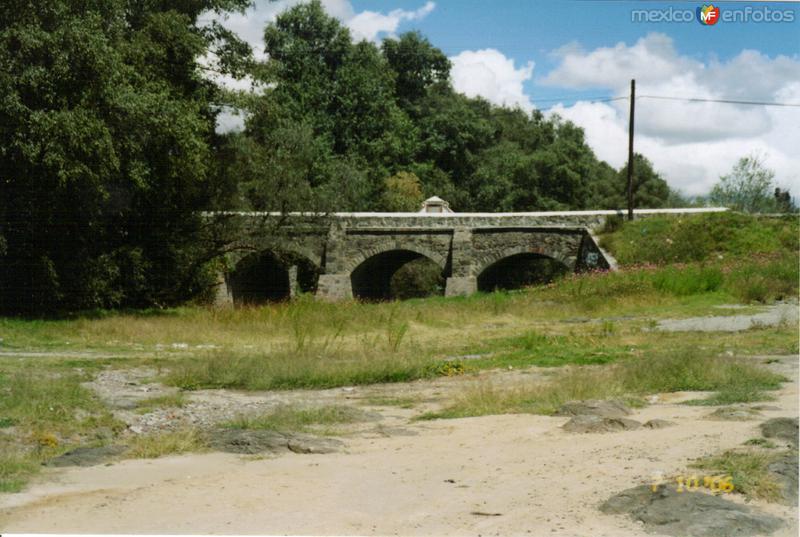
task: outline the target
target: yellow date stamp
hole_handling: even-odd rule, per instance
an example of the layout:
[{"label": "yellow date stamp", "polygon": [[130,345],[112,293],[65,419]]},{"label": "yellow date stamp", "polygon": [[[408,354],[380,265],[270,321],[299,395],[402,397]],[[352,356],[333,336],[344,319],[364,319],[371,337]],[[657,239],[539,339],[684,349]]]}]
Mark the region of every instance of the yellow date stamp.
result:
[{"label": "yellow date stamp", "polygon": [[662,474],[654,474],[651,486],[652,491],[656,492],[659,486],[674,482],[676,485],[676,492],[681,493],[685,491],[695,491],[702,487],[716,493],[730,493],[734,491],[734,486],[731,475],[713,475],[715,476],[704,475],[700,476],[695,474],[689,475],[677,475],[670,479],[665,478]]}]

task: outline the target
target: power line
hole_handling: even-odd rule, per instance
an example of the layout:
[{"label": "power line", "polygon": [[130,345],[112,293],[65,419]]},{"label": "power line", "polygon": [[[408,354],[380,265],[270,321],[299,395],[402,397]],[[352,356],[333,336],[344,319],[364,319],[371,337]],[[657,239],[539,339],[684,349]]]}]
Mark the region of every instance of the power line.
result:
[{"label": "power line", "polygon": [[[636,99],[650,99],[667,100],[687,102],[702,102],[764,106],[795,107],[800,107],[800,103],[771,102],[763,101],[738,100],[728,99],[712,99],[688,97],[681,97],[654,95],[637,95]],[[604,102],[609,102],[621,100],[628,100],[629,96],[623,96],[610,98],[602,97],[593,97],[566,96],[562,97],[543,99],[533,99],[534,102],[539,103],[567,101],[576,101],[595,102],[599,103]]]},{"label": "power line", "polygon": [[652,95],[639,95],[638,98],[644,98],[664,100],[668,100],[690,102],[704,102],[715,103],[738,104],[746,105],[769,106],[794,107],[800,107],[800,103],[787,103],[775,102],[755,101],[743,100],[721,99],[712,99],[685,97],[679,97]]}]

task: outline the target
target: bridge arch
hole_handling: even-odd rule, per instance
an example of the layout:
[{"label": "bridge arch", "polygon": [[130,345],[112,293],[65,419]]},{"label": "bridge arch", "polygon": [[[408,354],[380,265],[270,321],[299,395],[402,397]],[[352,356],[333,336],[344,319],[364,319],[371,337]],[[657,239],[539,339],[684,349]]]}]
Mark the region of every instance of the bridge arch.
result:
[{"label": "bridge arch", "polygon": [[477,287],[479,291],[489,292],[499,289],[516,289],[531,285],[550,282],[557,277],[574,270],[575,259],[571,257],[564,258],[560,256],[533,251],[529,248],[520,247],[503,250],[480,258],[476,264]]},{"label": "bridge arch", "polygon": [[349,270],[352,293],[355,298],[366,300],[386,300],[443,293],[444,273],[446,266],[446,258],[435,253],[423,248],[378,248],[364,252],[353,261]]},{"label": "bridge arch", "polygon": [[256,305],[271,302],[287,300],[299,292],[315,292],[320,271],[319,263],[301,249],[268,248],[266,249],[253,251],[240,257],[235,263],[233,270],[227,276],[228,284],[234,305]]}]

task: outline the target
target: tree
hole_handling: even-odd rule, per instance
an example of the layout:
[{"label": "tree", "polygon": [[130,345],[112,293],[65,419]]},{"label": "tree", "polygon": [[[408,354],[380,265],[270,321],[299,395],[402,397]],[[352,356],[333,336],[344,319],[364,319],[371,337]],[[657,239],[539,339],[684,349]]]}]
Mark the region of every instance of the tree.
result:
[{"label": "tree", "polygon": [[400,172],[384,180],[385,188],[382,195],[382,208],[387,211],[394,212],[412,212],[418,210],[423,198],[419,179],[415,174],[407,172]]},{"label": "tree", "polygon": [[98,307],[163,305],[175,303],[201,291],[219,238],[199,213],[233,191],[216,173],[215,106],[221,94],[201,74],[197,58],[217,50],[219,70],[240,74],[248,47],[217,25],[201,28],[196,21],[202,11],[245,8],[247,0],[200,0],[172,5],[155,1],[111,0],[80,2],[54,0],[47,2],[4,2],[0,8],[0,175],[0,232],[5,246],[0,274],[0,310],[9,313],[38,313]]},{"label": "tree", "polygon": [[[655,171],[651,162],[641,154],[635,153],[634,158],[633,191],[634,196],[634,208],[661,208],[669,205],[669,200],[674,198],[666,181]],[[627,163],[615,175],[609,176],[604,173],[604,179],[595,182],[593,186],[594,192],[594,198],[593,205],[602,209],[621,209],[627,207]]]},{"label": "tree", "polygon": [[730,173],[720,177],[719,181],[712,189],[709,195],[709,201],[714,204],[724,206],[743,212],[754,213],[777,212],[777,201],[774,191],[775,186],[773,182],[775,172],[764,165],[763,158],[754,154],[742,158],[736,163]]},{"label": "tree", "polygon": [[417,32],[408,32],[395,39],[390,38],[385,40],[382,45],[382,51],[389,65],[395,74],[395,94],[402,106],[408,107],[424,96],[432,85],[448,81],[451,65],[449,60],[443,52],[432,45],[427,39]]}]

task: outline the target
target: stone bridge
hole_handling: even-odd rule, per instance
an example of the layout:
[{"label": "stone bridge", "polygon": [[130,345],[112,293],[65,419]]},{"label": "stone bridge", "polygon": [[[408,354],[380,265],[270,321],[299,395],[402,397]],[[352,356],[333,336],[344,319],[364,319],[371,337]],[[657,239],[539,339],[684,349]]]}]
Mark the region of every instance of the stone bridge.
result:
[{"label": "stone bridge", "polygon": [[[259,234],[257,223],[278,216],[270,213],[228,213],[244,220],[248,231],[228,259],[229,270],[220,281],[217,297],[218,305],[285,299],[300,291],[311,292],[324,299],[335,300],[351,298],[381,299],[390,298],[389,286],[392,276],[408,262],[424,258],[437,267],[443,280],[445,296],[467,295],[480,290],[492,290],[490,274],[498,270],[513,271],[524,261],[547,259],[569,272],[615,268],[614,260],[600,249],[592,233],[610,217],[623,214],[616,210],[538,213],[336,213],[322,217],[294,214],[288,216],[282,241],[274,243],[270,233]],[[684,209],[680,210],[640,210],[635,213],[637,218],[660,214],[681,214],[710,211],[708,209]]]}]

